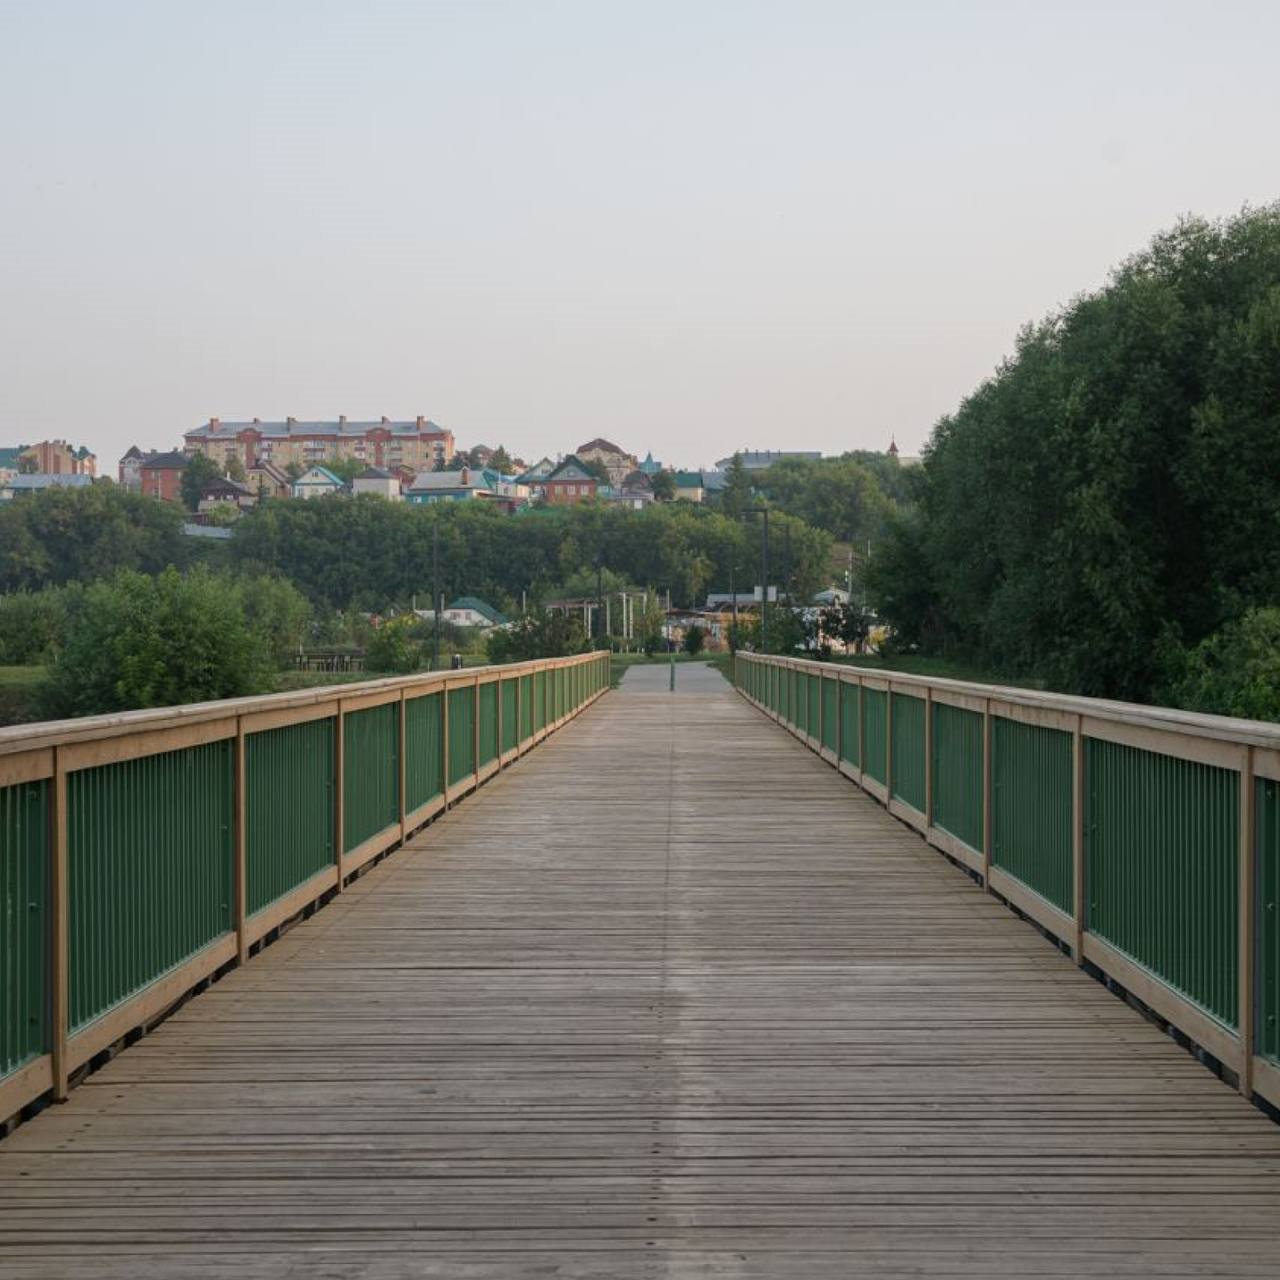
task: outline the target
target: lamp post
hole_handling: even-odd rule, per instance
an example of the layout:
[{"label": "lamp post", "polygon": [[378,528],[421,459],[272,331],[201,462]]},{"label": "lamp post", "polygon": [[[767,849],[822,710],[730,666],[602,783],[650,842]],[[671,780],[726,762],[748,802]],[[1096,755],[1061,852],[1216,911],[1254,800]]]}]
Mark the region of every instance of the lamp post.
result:
[{"label": "lamp post", "polygon": [[439,578],[439,510],[433,512],[433,598],[434,620],[434,652],[432,670],[440,670],[440,648],[441,600]]},{"label": "lamp post", "polygon": [[761,652],[768,653],[768,598],[769,576],[769,509],[766,505],[744,508],[743,514],[760,514],[763,519],[762,552],[761,636]]}]

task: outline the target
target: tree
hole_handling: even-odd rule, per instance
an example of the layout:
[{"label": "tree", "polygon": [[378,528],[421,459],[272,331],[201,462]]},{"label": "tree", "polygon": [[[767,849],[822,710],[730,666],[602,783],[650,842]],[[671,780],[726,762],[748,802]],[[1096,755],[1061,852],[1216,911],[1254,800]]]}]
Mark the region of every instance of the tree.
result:
[{"label": "tree", "polygon": [[421,666],[422,658],[421,645],[411,637],[415,620],[412,614],[386,621],[375,631],[366,648],[366,669],[371,672],[394,674],[405,674],[413,672]]},{"label": "tree", "polygon": [[609,486],[612,482],[609,471],[601,459],[597,458],[578,460],[587,472],[595,478],[600,485]]},{"label": "tree", "polygon": [[229,576],[199,567],[184,576],[171,568],[153,577],[128,570],[86,588],[70,620],[64,646],[52,666],[45,696],[47,713],[57,717],[161,706],[254,694],[272,688],[274,664],[268,635],[249,621],[241,585]]},{"label": "tree", "polygon": [[656,501],[665,502],[675,500],[675,484],[673,472],[663,470],[651,475],[651,485]]},{"label": "tree", "polygon": [[586,634],[580,617],[538,609],[526,614],[508,626],[490,631],[487,637],[487,651],[491,662],[504,663],[565,656],[586,651],[588,647]]},{"label": "tree", "polygon": [[1280,606],[1251,609],[1190,649],[1183,649],[1167,634],[1160,647],[1164,674],[1157,692],[1161,701],[1188,710],[1263,720],[1280,721]]},{"label": "tree", "polygon": [[503,445],[499,445],[495,450],[489,461],[489,468],[503,475],[511,475],[514,465],[512,459]]},{"label": "tree", "polygon": [[751,480],[740,453],[735,453],[726,472],[726,481],[720,497],[720,505],[725,514],[737,519],[752,503],[754,496]]},{"label": "tree", "polygon": [[686,629],[683,641],[683,647],[685,652],[690,655],[697,655],[703,650],[706,638],[706,630],[697,623],[691,625]]},{"label": "tree", "polygon": [[183,503],[189,511],[194,512],[198,509],[202,490],[210,483],[221,478],[222,474],[216,463],[211,459],[201,454],[196,454],[189,459],[182,471],[180,483],[180,490]]},{"label": "tree", "polygon": [[343,483],[349,485],[353,479],[364,471],[368,465],[364,460],[352,457],[331,457],[322,464]]},{"label": "tree", "polygon": [[227,460],[226,473],[228,478],[241,484],[245,483],[247,477],[245,467],[238,457],[233,456]]}]

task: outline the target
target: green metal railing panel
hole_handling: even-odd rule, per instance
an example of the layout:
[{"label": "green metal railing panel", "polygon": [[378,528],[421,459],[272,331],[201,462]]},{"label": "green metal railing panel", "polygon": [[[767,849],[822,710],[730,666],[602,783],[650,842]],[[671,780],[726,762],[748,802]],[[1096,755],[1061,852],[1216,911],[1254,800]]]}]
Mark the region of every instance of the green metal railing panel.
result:
[{"label": "green metal railing panel", "polygon": [[406,811],[412,811],[443,794],[443,757],[442,692],[438,692],[406,700],[405,748],[406,754]]},{"label": "green metal railing panel", "polygon": [[532,711],[532,730],[539,731],[546,726],[546,685],[545,672],[539,671],[531,675]]},{"label": "green metal railing panel", "polygon": [[822,734],[822,746],[834,752],[838,751],[840,743],[839,692],[839,682],[834,679],[823,679],[821,683],[822,689],[822,714],[821,718]]},{"label": "green metal railing panel", "polygon": [[983,844],[983,716],[979,712],[935,702],[933,706],[933,823],[975,850],[981,852]]},{"label": "green metal railing panel", "polygon": [[349,851],[399,820],[399,702],[348,712],[344,719],[344,851]]},{"label": "green metal railing panel", "polygon": [[841,726],[841,759],[858,767],[860,759],[859,725],[860,719],[860,687],[855,684],[842,682],[839,686],[839,711]]},{"label": "green metal railing panel", "polygon": [[496,759],[498,754],[498,718],[499,696],[498,683],[494,681],[479,685],[479,709],[480,719],[479,732],[480,766],[486,765]]},{"label": "green metal railing panel", "polygon": [[1066,731],[992,717],[992,863],[1068,914],[1074,911],[1072,872],[1072,736]]},{"label": "green metal railing panel", "polygon": [[69,1024],[74,1033],[232,929],[233,825],[233,739],[71,772],[67,780],[69,948]]},{"label": "green metal railing panel", "polygon": [[794,711],[794,725],[802,734],[807,735],[809,731],[810,688],[811,678],[806,671],[797,671],[796,680]]},{"label": "green metal railing panel", "polygon": [[1086,740],[1087,927],[1229,1026],[1238,1021],[1238,966],[1239,774],[1233,770],[1091,738]]},{"label": "green metal railing panel", "polygon": [[821,699],[821,676],[810,672],[807,677],[807,696],[806,719],[807,732],[812,737],[817,737],[820,729]]},{"label": "green metal railing panel", "polygon": [[475,772],[474,711],[475,692],[473,687],[462,687],[448,690],[449,764],[449,785],[454,785]]},{"label": "green metal railing panel", "polygon": [[887,701],[887,695],[884,690],[863,686],[863,709],[864,713],[863,736],[865,758],[862,765],[865,774],[883,785],[886,781]]},{"label": "green metal railing panel", "polygon": [[500,687],[502,732],[501,737],[501,749],[504,754],[514,750],[518,745],[520,734],[520,727],[518,721],[518,692],[519,682],[518,678],[501,680]]},{"label": "green metal railing panel", "polygon": [[50,782],[43,780],[0,787],[0,995],[0,1079],[49,1050],[50,1041],[48,972],[50,915],[49,904],[50,833],[49,828]]},{"label": "green metal railing panel", "polygon": [[776,671],[777,689],[777,704],[776,709],[783,723],[790,723],[791,703],[791,694],[794,673],[788,668],[777,667]]},{"label": "green metal railing panel", "polygon": [[528,739],[534,731],[535,698],[534,689],[534,678],[531,674],[520,677],[520,734],[522,742]]},{"label": "green metal railing panel", "polygon": [[1259,1054],[1280,1063],[1280,782],[1259,778],[1256,783],[1256,849],[1258,896],[1257,931],[1258,965],[1257,973],[1258,999],[1256,1043]]},{"label": "green metal railing panel", "polygon": [[925,721],[926,703],[922,698],[893,691],[889,708],[892,716],[892,795],[920,812],[925,810],[926,803],[925,792]]},{"label": "green metal railing panel", "polygon": [[250,734],[245,737],[245,892],[247,912],[255,913],[334,863],[334,783],[335,721],[328,717]]}]

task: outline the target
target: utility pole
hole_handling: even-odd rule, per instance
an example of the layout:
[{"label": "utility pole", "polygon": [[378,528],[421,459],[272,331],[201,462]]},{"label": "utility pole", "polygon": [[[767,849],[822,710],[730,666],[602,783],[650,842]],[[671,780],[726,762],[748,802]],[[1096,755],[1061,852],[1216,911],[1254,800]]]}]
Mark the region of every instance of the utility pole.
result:
[{"label": "utility pole", "polygon": [[765,506],[745,508],[743,514],[761,514],[763,521],[762,548],[761,629],[761,652],[768,653],[768,611],[769,571],[769,508]]}]

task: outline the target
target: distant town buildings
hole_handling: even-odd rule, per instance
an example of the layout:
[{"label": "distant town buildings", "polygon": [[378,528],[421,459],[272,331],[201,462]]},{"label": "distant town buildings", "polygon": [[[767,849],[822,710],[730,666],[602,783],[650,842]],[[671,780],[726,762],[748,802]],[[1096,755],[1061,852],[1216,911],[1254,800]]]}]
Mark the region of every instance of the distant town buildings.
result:
[{"label": "distant town buildings", "polygon": [[599,483],[597,477],[572,453],[543,478],[529,483],[552,505],[575,504],[596,496]]},{"label": "distant town buildings", "polygon": [[343,480],[323,465],[313,465],[292,481],[291,496],[296,499],[308,500],[341,492],[344,487]]},{"label": "distant town buildings", "polygon": [[92,478],[96,476],[96,456],[84,446],[73,446],[61,438],[37,443],[0,447],[0,478],[16,474],[65,476],[78,475]]},{"label": "distant town buildings", "polygon": [[224,468],[235,458],[247,471],[261,459],[285,468],[291,464],[307,467],[337,458],[351,458],[388,471],[403,466],[416,472],[451,462],[454,451],[453,433],[420,416],[414,420],[349,421],[344,415],[333,421],[303,421],[293,418],[277,421],[224,422],[217,418],[183,435],[186,453],[205,455]]},{"label": "distant town buildings", "polygon": [[0,476],[0,501],[7,501],[23,495],[36,493],[50,488],[75,488],[88,487],[94,483],[94,477],[88,474],[22,473],[7,469]]},{"label": "distant town buildings", "polygon": [[444,620],[456,626],[477,627],[484,629],[507,626],[510,620],[503,614],[483,600],[472,596],[462,596],[448,605],[443,614]]},{"label": "distant town buildings", "polygon": [[676,500],[700,503],[704,501],[706,489],[703,477],[701,472],[680,471],[675,473],[674,479]]},{"label": "distant town buildings", "polygon": [[162,453],[151,453],[140,458],[137,463],[139,488],[142,493],[168,501],[181,502],[181,477],[188,460],[186,455],[178,450]]},{"label": "distant town buildings", "polygon": [[[784,459],[798,459],[808,461],[819,461],[822,456],[820,452],[781,450],[767,451],[741,451],[738,455],[741,459],[744,467],[749,471],[763,470]],[[723,471],[729,468],[735,455],[730,455],[715,463],[717,470]]]},{"label": "distant town buildings", "polygon": [[626,453],[617,445],[603,438],[596,438],[577,448],[574,456],[583,463],[600,463],[608,473],[610,486],[620,487],[628,474],[638,468],[638,462],[634,455]]},{"label": "distant town buildings", "polygon": [[368,467],[352,479],[351,486],[354,495],[371,494],[391,500],[400,500],[402,495],[400,478],[393,473],[376,467]]}]

